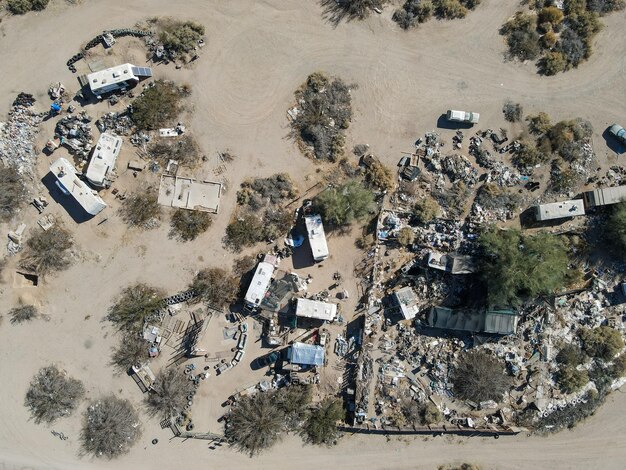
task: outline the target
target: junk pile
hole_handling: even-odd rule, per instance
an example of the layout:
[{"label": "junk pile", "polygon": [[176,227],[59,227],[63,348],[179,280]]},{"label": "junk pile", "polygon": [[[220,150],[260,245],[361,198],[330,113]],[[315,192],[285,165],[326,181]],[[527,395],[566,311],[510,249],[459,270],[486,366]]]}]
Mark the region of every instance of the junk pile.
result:
[{"label": "junk pile", "polygon": [[0,124],[0,158],[5,165],[15,167],[20,174],[32,177],[35,163],[36,155],[34,144],[38,131],[38,127],[46,113],[36,113],[32,108],[36,100],[32,95],[25,93],[20,93],[14,101],[12,108],[9,112],[7,122]]},{"label": "junk pile", "polygon": [[96,122],[96,126],[101,133],[106,132],[112,132],[117,135],[124,136],[129,135],[134,125],[128,112],[126,111],[120,113],[116,112],[109,112],[100,117]]},{"label": "junk pile", "polygon": [[92,119],[84,110],[77,115],[67,115],[58,121],[55,130],[55,137],[59,138],[61,145],[65,145],[72,154],[87,161],[93,145],[93,137],[90,123]]}]

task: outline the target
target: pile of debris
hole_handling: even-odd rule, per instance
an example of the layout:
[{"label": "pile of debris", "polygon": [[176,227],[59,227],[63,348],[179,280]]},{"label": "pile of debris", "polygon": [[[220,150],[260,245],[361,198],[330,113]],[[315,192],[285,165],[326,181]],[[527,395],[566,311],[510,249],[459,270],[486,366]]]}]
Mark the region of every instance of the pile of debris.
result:
[{"label": "pile of debris", "polygon": [[134,126],[131,118],[128,112],[124,111],[125,112],[109,112],[100,117],[96,122],[96,126],[101,133],[106,132],[112,132],[117,135],[124,136],[129,135]]},{"label": "pile of debris", "polygon": [[93,145],[93,137],[90,123],[92,119],[84,110],[77,115],[67,115],[58,121],[55,130],[55,136],[59,138],[61,145],[65,145],[71,153],[80,158],[87,160]]},{"label": "pile of debris", "polygon": [[32,108],[35,102],[35,100],[32,95],[24,93],[20,93],[15,100],[12,108],[8,115],[8,122],[0,124],[0,157],[5,165],[15,167],[21,175],[33,176],[36,154],[34,144],[38,131],[38,127],[46,113],[36,113]]}]

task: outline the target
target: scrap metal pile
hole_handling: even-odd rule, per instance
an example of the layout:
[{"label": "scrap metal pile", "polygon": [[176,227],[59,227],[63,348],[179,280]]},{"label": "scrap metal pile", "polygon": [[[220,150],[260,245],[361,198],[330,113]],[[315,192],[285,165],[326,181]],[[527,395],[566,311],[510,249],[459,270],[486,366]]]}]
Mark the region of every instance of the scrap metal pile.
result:
[{"label": "scrap metal pile", "polygon": [[55,132],[55,136],[60,139],[61,145],[65,145],[72,154],[86,161],[93,146],[93,137],[90,123],[92,119],[84,110],[77,115],[68,115],[59,120],[56,125]]}]

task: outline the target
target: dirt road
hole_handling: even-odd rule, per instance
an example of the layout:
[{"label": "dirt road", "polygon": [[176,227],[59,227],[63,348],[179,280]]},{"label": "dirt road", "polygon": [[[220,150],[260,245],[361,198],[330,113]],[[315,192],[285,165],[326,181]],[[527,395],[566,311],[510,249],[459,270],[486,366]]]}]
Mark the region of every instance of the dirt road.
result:
[{"label": "dirt road", "polygon": [[[601,154],[609,151],[599,134],[613,121],[625,122],[626,36],[623,32],[625,12],[606,17],[606,27],[597,37],[592,58],[578,69],[549,79],[538,77],[532,64],[503,63],[504,45],[496,30],[515,9],[515,2],[487,0],[464,21],[432,21],[409,33],[398,30],[387,11],[362,23],[344,23],[335,28],[323,20],[316,1],[288,0],[184,0],[86,1],[72,8],[57,0],[44,12],[6,19],[0,23],[0,55],[4,74],[0,83],[0,110],[7,110],[17,91],[29,91],[43,98],[50,82],[60,81],[75,89],[77,81],[64,64],[82,44],[105,29],[133,26],[136,21],[159,14],[197,20],[206,26],[208,40],[199,61],[190,69],[156,66],[154,73],[192,84],[195,113],[190,124],[207,156],[228,147],[239,157],[228,172],[231,187],[210,230],[193,243],[182,245],[167,237],[167,227],[144,233],[126,229],[115,217],[115,205],[108,209],[108,224],[71,226],[81,251],[81,261],[35,290],[13,289],[9,275],[0,286],[0,312],[5,313],[20,298],[37,303],[51,319],[13,327],[6,320],[0,329],[0,468],[111,468],[111,463],[77,457],[80,413],[50,428],[30,422],[22,401],[31,376],[40,367],[54,361],[85,382],[90,398],[111,392],[139,403],[139,392],[129,378],[114,375],[108,363],[115,340],[102,319],[120,289],[139,280],[175,292],[185,287],[196,269],[208,265],[230,267],[233,255],[222,248],[220,241],[234,204],[234,190],[244,178],[288,170],[303,188],[317,166],[302,157],[289,139],[286,114],[295,90],[312,71],[325,70],[359,86],[353,93],[356,115],[348,135],[348,146],[365,142],[391,166],[420,134],[435,128],[438,116],[450,107],[479,111],[485,128],[501,125],[501,105],[508,97],[523,104],[526,112],[547,111],[555,118],[584,117],[596,128],[596,151]],[[433,439],[384,442],[384,438],[348,437],[335,449],[303,448],[295,437],[255,460],[225,450],[209,451],[203,442],[168,441],[169,435],[147,420],[141,444],[114,465],[118,468],[174,467],[199,468],[273,468],[434,468],[437,464],[461,460],[476,462],[487,468],[623,468],[626,458],[624,409],[626,400],[619,392],[586,426],[548,438],[484,440]],[[330,248],[337,266],[352,266],[357,252],[344,240],[330,240]],[[49,433],[54,428],[71,437],[62,442]],[[71,225],[61,207],[50,208]],[[50,163],[40,156],[40,169]],[[149,443],[154,437],[161,439],[156,447]]]}]

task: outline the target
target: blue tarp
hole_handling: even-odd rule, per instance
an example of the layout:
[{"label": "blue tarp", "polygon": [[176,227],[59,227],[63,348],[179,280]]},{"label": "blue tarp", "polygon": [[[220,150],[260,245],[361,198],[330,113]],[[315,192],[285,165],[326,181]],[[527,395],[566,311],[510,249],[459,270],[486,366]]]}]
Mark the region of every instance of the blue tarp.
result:
[{"label": "blue tarp", "polygon": [[291,363],[301,365],[322,366],[324,363],[324,354],[325,352],[323,347],[319,346],[302,343],[294,343],[289,350],[288,357]]}]

